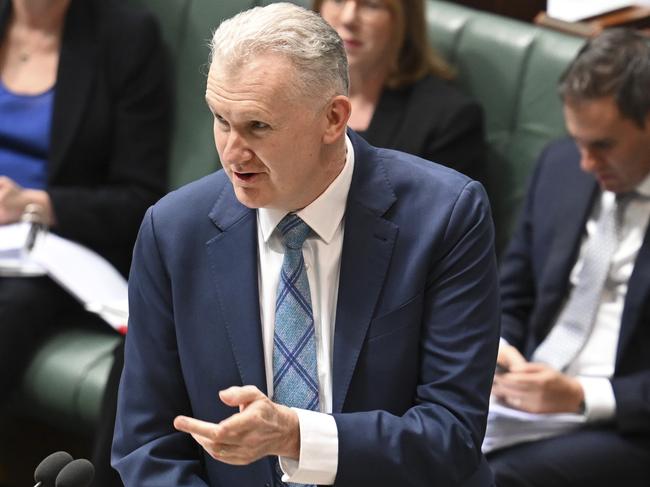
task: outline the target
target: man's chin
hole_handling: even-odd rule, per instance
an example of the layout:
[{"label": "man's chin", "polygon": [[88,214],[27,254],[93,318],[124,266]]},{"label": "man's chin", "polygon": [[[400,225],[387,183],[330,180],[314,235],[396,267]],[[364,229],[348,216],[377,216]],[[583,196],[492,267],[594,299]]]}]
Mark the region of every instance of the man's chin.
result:
[{"label": "man's chin", "polygon": [[251,209],[256,209],[264,207],[268,202],[260,193],[258,190],[250,188],[244,188],[235,186],[234,190],[237,200],[243,205]]},{"label": "man's chin", "polygon": [[621,182],[616,179],[612,178],[598,178],[598,182],[601,190],[616,193],[620,193],[628,191]]}]

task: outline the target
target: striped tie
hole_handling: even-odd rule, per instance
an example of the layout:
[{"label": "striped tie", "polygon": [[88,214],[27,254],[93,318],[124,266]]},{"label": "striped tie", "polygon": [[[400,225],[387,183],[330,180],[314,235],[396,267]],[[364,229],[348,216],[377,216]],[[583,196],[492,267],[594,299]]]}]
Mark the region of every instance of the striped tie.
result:
[{"label": "striped tie", "polygon": [[[284,244],[285,252],[276,299],[276,307],[273,358],[273,374],[274,402],[288,406],[317,411],[319,408],[319,386],[317,370],[317,358],[314,331],[314,323],[309,286],[302,251],[303,243],[311,231],[308,225],[294,214],[287,214],[277,226]],[[284,484],[280,482],[281,472],[276,464],[276,484],[301,487],[305,484]]]}]

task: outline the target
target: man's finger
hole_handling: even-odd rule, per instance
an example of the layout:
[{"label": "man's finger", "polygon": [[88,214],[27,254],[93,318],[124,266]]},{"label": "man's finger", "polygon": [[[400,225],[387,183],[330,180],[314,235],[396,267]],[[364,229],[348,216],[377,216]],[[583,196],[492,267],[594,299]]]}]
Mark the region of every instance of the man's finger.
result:
[{"label": "man's finger", "polygon": [[241,406],[245,406],[256,400],[261,399],[266,397],[257,387],[248,385],[243,387],[233,386],[219,392],[220,399],[227,405],[233,407]]},{"label": "man's finger", "polygon": [[176,429],[180,431],[192,434],[192,435],[197,434],[209,438],[214,438],[218,433],[219,429],[219,425],[185,416],[177,416],[174,420],[173,424]]}]

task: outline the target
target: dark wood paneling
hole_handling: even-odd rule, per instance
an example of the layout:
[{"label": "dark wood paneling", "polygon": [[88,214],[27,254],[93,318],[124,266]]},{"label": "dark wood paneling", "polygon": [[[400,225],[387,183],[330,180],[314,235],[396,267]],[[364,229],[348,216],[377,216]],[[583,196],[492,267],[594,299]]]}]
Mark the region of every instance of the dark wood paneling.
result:
[{"label": "dark wood paneling", "polygon": [[532,22],[536,15],[541,11],[546,10],[546,0],[452,0],[453,2],[465,5],[474,8],[510,17],[529,22]]}]

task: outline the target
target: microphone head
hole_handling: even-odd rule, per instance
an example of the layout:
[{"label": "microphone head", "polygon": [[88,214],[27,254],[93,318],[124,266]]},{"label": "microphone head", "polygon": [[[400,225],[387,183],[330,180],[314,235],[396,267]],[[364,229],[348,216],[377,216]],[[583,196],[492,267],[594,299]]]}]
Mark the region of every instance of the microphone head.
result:
[{"label": "microphone head", "polygon": [[59,451],[49,455],[39,463],[34,472],[34,479],[37,484],[40,482],[42,487],[55,487],[55,480],[60,471],[68,464],[73,461],[73,457],[68,453],[63,451]]},{"label": "microphone head", "polygon": [[72,461],[61,470],[56,478],[55,487],[89,487],[91,484],[94,477],[95,469],[91,462],[85,459],[78,459]]}]

